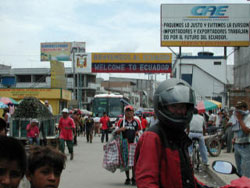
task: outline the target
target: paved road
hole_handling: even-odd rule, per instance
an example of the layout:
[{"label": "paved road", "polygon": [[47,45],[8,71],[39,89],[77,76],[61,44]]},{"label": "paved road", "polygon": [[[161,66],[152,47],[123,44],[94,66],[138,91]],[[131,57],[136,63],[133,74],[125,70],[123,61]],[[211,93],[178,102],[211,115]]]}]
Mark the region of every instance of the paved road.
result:
[{"label": "paved road", "polygon": [[[100,141],[100,137],[95,137],[92,144],[86,142],[85,137],[78,137],[78,146],[74,147],[74,151],[75,155],[73,161],[68,160],[66,164],[66,169],[63,171],[61,179],[60,188],[80,187],[93,188],[100,188],[125,187],[130,188],[135,186],[124,186],[125,177],[125,173],[121,173],[118,169],[114,174],[102,168],[103,150],[103,145]],[[197,177],[203,181],[207,181],[212,182],[211,178],[215,177],[213,172],[209,166],[209,171],[203,170],[196,172]],[[234,159],[233,154],[224,153],[224,150],[219,157],[209,157],[210,167],[214,160],[218,159],[231,161],[234,165]],[[225,183],[229,184],[231,180],[238,177],[234,175],[225,175],[217,174]],[[217,185],[215,184],[209,184],[212,185]],[[68,157],[69,160],[69,154]],[[212,171],[212,177],[211,176]]]},{"label": "paved road", "polygon": [[[120,173],[119,169],[114,173],[109,172],[102,167],[103,153],[103,145],[100,141],[100,137],[95,137],[92,144],[86,142],[86,137],[78,137],[78,146],[74,147],[74,151],[75,155],[72,161],[68,160],[66,164],[66,168],[63,172],[61,178],[60,188],[68,188],[72,187],[77,188],[83,187],[84,188],[100,188],[125,187],[130,188],[136,186],[124,186],[124,182],[126,178],[125,173]],[[68,157],[69,160],[69,154]]]}]

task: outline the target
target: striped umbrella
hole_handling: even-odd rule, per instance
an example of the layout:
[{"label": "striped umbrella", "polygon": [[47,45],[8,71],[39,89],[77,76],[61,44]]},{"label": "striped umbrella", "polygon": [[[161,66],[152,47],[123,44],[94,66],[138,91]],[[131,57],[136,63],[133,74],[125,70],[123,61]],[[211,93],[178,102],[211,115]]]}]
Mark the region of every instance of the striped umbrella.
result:
[{"label": "striped umbrella", "polygon": [[199,102],[198,102],[196,106],[196,109],[197,107],[199,113],[204,113],[206,111],[213,110],[219,108],[221,108],[221,103],[217,101],[211,100],[203,100]]},{"label": "striped umbrella", "polygon": [[0,99],[0,103],[1,102],[7,105],[8,104],[10,103],[11,104],[17,105],[19,103],[12,98],[8,97],[1,97]]}]

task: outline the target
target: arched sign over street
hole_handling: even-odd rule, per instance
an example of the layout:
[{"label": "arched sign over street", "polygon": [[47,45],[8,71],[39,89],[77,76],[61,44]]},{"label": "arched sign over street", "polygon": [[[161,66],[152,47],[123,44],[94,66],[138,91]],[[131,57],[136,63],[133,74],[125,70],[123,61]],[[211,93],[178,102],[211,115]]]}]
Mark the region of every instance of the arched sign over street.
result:
[{"label": "arched sign over street", "polygon": [[169,73],[171,72],[172,54],[170,53],[92,53],[91,62],[92,60],[92,72],[95,73]]}]

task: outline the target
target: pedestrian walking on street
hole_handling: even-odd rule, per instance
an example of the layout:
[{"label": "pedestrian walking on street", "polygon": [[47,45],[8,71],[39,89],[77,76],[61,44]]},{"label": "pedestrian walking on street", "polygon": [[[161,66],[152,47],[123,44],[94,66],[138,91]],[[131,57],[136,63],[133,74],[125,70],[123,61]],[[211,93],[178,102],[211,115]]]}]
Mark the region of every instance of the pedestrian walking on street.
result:
[{"label": "pedestrian walking on street", "polygon": [[60,179],[62,171],[65,167],[66,156],[62,153],[55,149],[47,146],[43,147],[39,146],[34,146],[36,147],[32,147],[29,151],[28,160],[28,168],[26,174],[27,179],[30,181],[31,187],[32,188],[46,188],[50,187],[57,188],[59,187]]},{"label": "pedestrian walking on street", "polygon": [[246,176],[246,177],[250,178],[250,127],[250,116],[247,103],[244,101],[238,101],[235,107],[236,109],[235,114],[237,119],[237,123],[232,127],[232,131],[234,132],[233,144],[234,142],[234,152],[236,165],[238,173],[242,176]]},{"label": "pedestrian walking on street", "polygon": [[[116,134],[118,134],[122,133],[122,137],[128,140],[128,145],[132,143],[135,143],[135,138],[138,133],[139,127],[141,127],[140,121],[134,118],[134,110],[133,106],[129,105],[127,105],[124,110],[125,114],[125,117],[121,118],[118,122],[118,127],[120,128],[116,130]],[[129,170],[127,170],[125,171],[126,175],[125,185],[130,185],[128,184],[136,185],[134,170],[134,167],[132,167],[132,179],[130,179]]]},{"label": "pedestrian walking on street", "polygon": [[87,142],[92,143],[93,135],[94,121],[91,115],[89,114],[86,120],[85,121],[85,129]]},{"label": "pedestrian walking on street", "polygon": [[103,115],[100,120],[101,126],[101,134],[102,132],[101,141],[103,144],[104,140],[104,136],[106,137],[106,141],[107,143],[109,139],[108,136],[108,125],[110,121],[109,117],[108,117],[106,112],[103,112]]},{"label": "pedestrian walking on street", "polygon": [[162,82],[156,90],[154,96],[154,109],[159,121],[157,124],[151,127],[141,136],[137,145],[135,156],[135,170],[136,184],[138,188],[148,188],[159,187],[163,188],[172,187],[180,188],[193,187],[202,187],[202,185],[195,179],[193,170],[188,153],[188,148],[192,142],[185,132],[185,130],[188,126],[192,118],[195,102],[194,92],[187,82],[177,79],[169,79]]},{"label": "pedestrian walking on street", "polygon": [[73,133],[75,133],[75,125],[73,119],[69,117],[69,112],[67,108],[64,108],[62,111],[62,116],[59,121],[59,125],[58,127],[60,132],[59,141],[59,147],[60,151],[64,153],[65,147],[65,142],[66,142],[70,155],[70,160],[74,159],[73,158]]},{"label": "pedestrian walking on street", "polygon": [[73,112],[72,119],[73,119],[75,124],[76,130],[74,133],[74,145],[77,145],[77,136],[79,136],[80,132],[80,126],[81,112],[80,110],[76,110]]},{"label": "pedestrian walking on street", "polygon": [[144,116],[141,112],[139,115],[139,116],[141,123],[142,131],[144,132],[146,129],[148,125],[145,115]]},{"label": "pedestrian walking on street", "polygon": [[93,120],[94,120],[94,135],[95,137],[97,133],[99,137],[100,135],[100,118],[97,113],[96,116]]},{"label": "pedestrian walking on street", "polygon": [[12,137],[2,136],[0,136],[0,187],[3,188],[16,188],[18,187],[20,182],[24,175],[26,170],[26,155],[25,150],[23,146],[19,141]]}]

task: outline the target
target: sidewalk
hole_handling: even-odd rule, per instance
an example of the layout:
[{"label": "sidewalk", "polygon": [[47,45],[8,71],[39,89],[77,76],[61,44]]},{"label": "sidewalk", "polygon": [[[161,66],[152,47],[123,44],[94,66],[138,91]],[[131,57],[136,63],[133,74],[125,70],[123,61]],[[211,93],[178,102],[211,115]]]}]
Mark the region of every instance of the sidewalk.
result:
[{"label": "sidewalk", "polygon": [[217,175],[217,176],[227,184],[230,184],[231,181],[238,178],[238,176],[234,174],[230,175],[223,174],[217,173],[212,169],[212,165],[213,161],[218,160],[222,160],[230,162],[236,167],[235,163],[234,154],[235,153],[226,153],[226,149],[224,149],[220,152],[222,153],[217,157],[213,157],[209,156],[209,169],[214,172],[215,176]]}]

